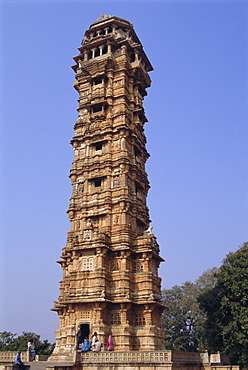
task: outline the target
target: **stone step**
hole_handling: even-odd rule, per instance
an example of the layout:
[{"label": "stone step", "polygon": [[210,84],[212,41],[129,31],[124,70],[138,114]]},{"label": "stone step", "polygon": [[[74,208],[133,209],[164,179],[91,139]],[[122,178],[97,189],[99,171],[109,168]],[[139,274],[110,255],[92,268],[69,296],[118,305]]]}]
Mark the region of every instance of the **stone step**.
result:
[{"label": "stone step", "polygon": [[55,366],[73,366],[73,362],[71,357],[71,360],[68,355],[68,361],[64,362],[59,362],[41,361],[31,362],[25,363],[25,364],[30,366],[30,370],[45,370],[49,368],[53,368]]}]

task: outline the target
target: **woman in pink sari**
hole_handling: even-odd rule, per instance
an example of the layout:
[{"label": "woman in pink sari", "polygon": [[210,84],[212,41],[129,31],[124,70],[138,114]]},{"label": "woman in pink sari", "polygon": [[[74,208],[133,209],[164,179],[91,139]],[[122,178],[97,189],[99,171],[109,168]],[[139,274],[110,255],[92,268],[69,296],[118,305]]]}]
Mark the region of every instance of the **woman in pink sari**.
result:
[{"label": "woman in pink sari", "polygon": [[106,348],[106,349],[112,351],[114,348],[113,340],[111,335],[110,334],[108,338],[108,342]]}]

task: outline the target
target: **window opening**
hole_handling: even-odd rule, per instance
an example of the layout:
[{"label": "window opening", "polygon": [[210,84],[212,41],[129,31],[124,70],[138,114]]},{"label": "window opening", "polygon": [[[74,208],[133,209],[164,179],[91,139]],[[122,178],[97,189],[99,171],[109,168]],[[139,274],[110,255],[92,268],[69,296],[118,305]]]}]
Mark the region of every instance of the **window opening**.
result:
[{"label": "window opening", "polygon": [[93,105],[92,108],[92,112],[94,113],[102,111],[102,104],[95,104],[97,105]]},{"label": "window opening", "polygon": [[141,152],[135,145],[134,149],[135,157],[136,157],[140,156]]},{"label": "window opening", "polygon": [[107,46],[105,45],[102,50],[102,54],[106,54],[107,52]]},{"label": "window opening", "polygon": [[134,272],[139,273],[137,272],[142,272],[144,271],[144,267],[142,262],[138,261],[134,262]]},{"label": "window opening", "polygon": [[100,48],[96,49],[95,53],[95,57],[100,56],[100,49],[98,49]]},{"label": "window opening", "polygon": [[93,270],[93,258],[91,257],[89,258],[84,258],[83,261],[83,266],[82,270],[84,271]]},{"label": "window opening", "polygon": [[142,187],[137,183],[135,183],[135,191],[137,195],[141,193],[142,189]]},{"label": "window opening", "polygon": [[134,325],[137,326],[141,326],[146,324],[145,321],[145,317],[144,319],[143,314],[135,314]]},{"label": "window opening", "polygon": [[135,54],[133,53],[131,53],[130,57],[130,61],[133,62],[135,61]]},{"label": "window opening", "polygon": [[90,318],[90,311],[80,311],[79,316],[80,319],[83,320],[89,320]]},{"label": "window opening", "polygon": [[96,152],[97,151],[102,150],[103,144],[103,142],[99,142],[94,144]]},{"label": "window opening", "polygon": [[112,325],[120,325],[121,323],[121,313],[119,312],[110,312],[109,317],[109,324]]},{"label": "window opening", "polygon": [[91,179],[91,182],[95,185],[93,185],[95,188],[100,187],[103,185],[104,179],[106,177],[97,177],[99,178],[95,178]]},{"label": "window opening", "polygon": [[103,84],[102,83],[102,76],[98,76],[94,78],[93,81],[93,85]]},{"label": "window opening", "polygon": [[102,181],[102,179],[98,179],[94,180],[95,187],[101,187]]}]

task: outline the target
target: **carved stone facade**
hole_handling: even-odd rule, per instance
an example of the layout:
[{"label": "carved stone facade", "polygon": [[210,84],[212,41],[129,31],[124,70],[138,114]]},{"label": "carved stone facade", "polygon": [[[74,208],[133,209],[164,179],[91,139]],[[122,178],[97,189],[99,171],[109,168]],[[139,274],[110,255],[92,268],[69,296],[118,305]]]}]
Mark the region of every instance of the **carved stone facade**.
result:
[{"label": "carved stone facade", "polygon": [[112,335],[116,350],[122,351],[143,350],[150,351],[163,349],[163,333],[160,320],[163,307],[161,300],[161,280],[158,276],[158,266],[163,259],[159,256],[159,247],[150,227],[149,211],[146,202],[149,184],[145,170],[145,163],[149,156],[146,147],[146,139],[144,133],[144,125],[147,120],[143,109],[143,99],[151,82],[148,73],[153,69],[130,22],[114,16],[103,15],[93,23],[86,32],[73,67],[76,75],[74,86],[79,94],[78,118],[74,127],[74,136],[71,142],[74,152],[74,159],[70,173],[72,192],[68,213],[71,227],[68,235],[66,247],[62,251],[61,264],[63,271],[63,277],[60,283],[60,295],[53,309],[58,313],[60,325],[56,333],[56,345],[52,359],[72,354],[75,348],[76,327],[81,326],[82,336],[90,336],[96,331],[101,341],[106,344],[108,336]]}]

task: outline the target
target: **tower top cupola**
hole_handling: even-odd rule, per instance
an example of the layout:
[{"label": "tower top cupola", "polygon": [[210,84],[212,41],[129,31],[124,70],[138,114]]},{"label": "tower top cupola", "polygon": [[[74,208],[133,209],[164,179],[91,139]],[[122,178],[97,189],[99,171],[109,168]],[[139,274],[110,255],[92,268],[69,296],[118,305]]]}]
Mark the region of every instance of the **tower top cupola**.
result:
[{"label": "tower top cupola", "polygon": [[[139,59],[143,61],[143,66],[145,71],[148,72],[154,70],[144,51],[141,43],[137,35],[131,22],[127,20],[111,15],[102,14],[97,20],[90,25],[89,29],[85,31],[84,37],[81,43],[82,46],[78,49],[82,54],[89,49],[90,50],[97,49],[102,47],[105,48],[108,53],[111,51],[113,53],[117,48],[124,47],[131,53],[138,55],[141,55]],[[77,62],[79,58],[86,60],[85,58],[81,58],[78,56],[73,58]],[[75,71],[75,66],[73,68]],[[99,54],[102,55],[102,52]]]},{"label": "tower top cupola", "polygon": [[106,23],[113,19],[118,22],[120,22],[130,26],[133,27],[131,22],[122,18],[117,17],[117,16],[102,14],[96,21],[91,24],[90,28],[91,28],[100,23]]}]

